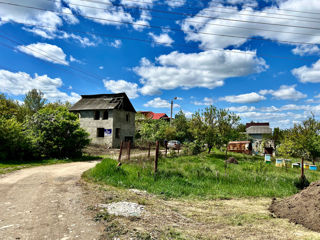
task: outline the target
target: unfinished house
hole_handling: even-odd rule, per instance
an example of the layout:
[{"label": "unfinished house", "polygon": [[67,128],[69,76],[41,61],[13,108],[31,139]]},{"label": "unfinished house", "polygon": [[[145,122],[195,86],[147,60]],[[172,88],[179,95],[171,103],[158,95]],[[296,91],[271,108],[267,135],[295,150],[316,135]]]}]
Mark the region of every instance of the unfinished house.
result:
[{"label": "unfinished house", "polygon": [[111,148],[118,148],[122,141],[129,141],[133,142],[135,131],[135,117],[136,111],[125,93],[119,93],[117,94],[81,95],[82,98],[70,108],[71,112],[77,113],[80,119],[80,125],[89,133],[93,143],[96,144],[104,145]]},{"label": "unfinished house", "polygon": [[268,122],[266,123],[258,123],[252,122],[246,124],[246,133],[251,139],[252,137],[252,146],[253,152],[258,153],[274,154],[274,143],[272,140],[268,140],[264,139],[264,136],[268,135],[272,135],[272,130],[270,127]]}]

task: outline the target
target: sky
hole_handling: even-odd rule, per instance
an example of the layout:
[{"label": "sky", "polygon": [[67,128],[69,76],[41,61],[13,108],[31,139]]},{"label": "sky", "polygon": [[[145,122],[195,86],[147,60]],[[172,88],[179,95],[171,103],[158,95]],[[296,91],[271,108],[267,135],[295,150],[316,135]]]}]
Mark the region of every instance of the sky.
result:
[{"label": "sky", "polygon": [[22,101],[25,94],[33,88],[39,89],[50,102],[58,101],[74,103],[80,99],[81,95],[126,92],[137,111],[149,111],[170,113],[170,102],[174,97],[174,114],[181,110],[189,117],[197,110],[213,105],[219,108],[226,108],[240,116],[243,123],[252,121],[261,122],[270,122],[271,127],[290,128],[313,114],[319,119],[320,111],[320,0],[197,0],[0,0],[0,92],[12,99]]}]

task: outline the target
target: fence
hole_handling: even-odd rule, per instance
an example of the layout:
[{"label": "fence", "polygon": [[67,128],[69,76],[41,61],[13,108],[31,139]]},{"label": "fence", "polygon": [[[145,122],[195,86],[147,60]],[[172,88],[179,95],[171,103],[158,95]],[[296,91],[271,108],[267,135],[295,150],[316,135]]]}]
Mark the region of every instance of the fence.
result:
[{"label": "fence", "polygon": [[[166,145],[162,147],[160,145],[159,140],[154,143],[149,142],[145,146],[133,147],[131,142],[130,141],[126,142],[122,141],[120,146],[120,150],[118,155],[117,158],[118,162],[118,166],[122,166],[122,163],[137,162],[144,166],[145,162],[154,162],[154,172],[156,173],[158,170],[158,161],[160,156],[168,157],[169,153],[169,149]],[[173,150],[175,154],[179,155],[181,153],[180,149],[176,149],[178,150]]]}]

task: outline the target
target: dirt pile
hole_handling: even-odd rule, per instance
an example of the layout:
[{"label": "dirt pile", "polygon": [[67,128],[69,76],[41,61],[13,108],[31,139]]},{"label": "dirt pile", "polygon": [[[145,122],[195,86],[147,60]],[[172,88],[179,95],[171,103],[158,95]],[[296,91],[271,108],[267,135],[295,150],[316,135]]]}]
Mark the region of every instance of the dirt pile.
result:
[{"label": "dirt pile", "polygon": [[233,157],[229,157],[227,161],[227,163],[234,164],[238,164],[238,161]]},{"label": "dirt pile", "polygon": [[307,228],[316,231],[320,232],[320,181],[318,181],[313,183],[307,188],[303,190],[299,193],[285,199],[279,200],[274,199],[269,209],[273,213],[278,217],[286,218],[295,223],[301,224]]}]

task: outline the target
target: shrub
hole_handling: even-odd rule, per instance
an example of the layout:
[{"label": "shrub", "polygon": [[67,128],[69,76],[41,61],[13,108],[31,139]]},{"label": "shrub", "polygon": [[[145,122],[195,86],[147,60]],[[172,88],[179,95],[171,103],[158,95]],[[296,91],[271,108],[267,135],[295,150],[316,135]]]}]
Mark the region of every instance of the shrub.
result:
[{"label": "shrub", "polygon": [[28,132],[23,129],[23,125],[14,118],[8,119],[0,118],[0,161],[16,161],[27,160],[35,157],[33,145]]},{"label": "shrub", "polygon": [[26,126],[32,133],[33,141],[42,157],[53,157],[57,158],[76,157],[81,156],[83,147],[89,144],[89,135],[84,129],[80,128],[80,124],[76,114],[70,113],[66,107],[61,106],[57,108],[52,108],[46,107],[40,110],[28,119]]},{"label": "shrub", "polygon": [[183,153],[187,155],[196,155],[200,153],[201,153],[202,149],[201,148],[202,144],[198,141],[196,140],[193,142],[186,143],[185,142],[184,147]]}]

